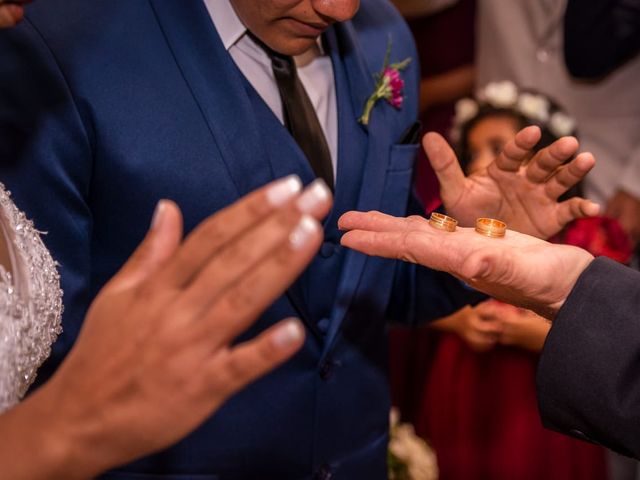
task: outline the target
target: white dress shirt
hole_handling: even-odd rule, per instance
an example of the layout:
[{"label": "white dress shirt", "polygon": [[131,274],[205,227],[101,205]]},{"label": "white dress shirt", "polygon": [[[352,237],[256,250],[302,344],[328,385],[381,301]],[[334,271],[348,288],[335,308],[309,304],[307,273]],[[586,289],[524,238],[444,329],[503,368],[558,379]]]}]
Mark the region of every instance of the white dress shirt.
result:
[{"label": "white dress shirt", "polygon": [[[282,103],[269,56],[247,34],[247,29],[239,18],[229,0],[204,0],[215,27],[225,47],[240,70],[281,122],[284,124]],[[294,57],[296,63],[298,75],[313,105],[326,138],[331,156],[334,172],[334,178],[337,178],[338,137],[337,132],[337,105],[334,76],[331,58],[322,51],[320,42],[302,55]]]},{"label": "white dress shirt", "polygon": [[563,52],[563,19],[567,0],[480,0],[478,4],[476,66],[478,85],[482,86],[491,81],[511,80],[522,87],[535,89],[549,95],[563,106],[576,120],[582,151],[592,152],[597,160],[596,166],[584,181],[586,196],[604,205],[617,190],[623,190],[640,199],[640,103],[637,99],[640,95],[640,57],[635,58],[601,81],[594,83],[577,81],[571,78],[565,66]]}]

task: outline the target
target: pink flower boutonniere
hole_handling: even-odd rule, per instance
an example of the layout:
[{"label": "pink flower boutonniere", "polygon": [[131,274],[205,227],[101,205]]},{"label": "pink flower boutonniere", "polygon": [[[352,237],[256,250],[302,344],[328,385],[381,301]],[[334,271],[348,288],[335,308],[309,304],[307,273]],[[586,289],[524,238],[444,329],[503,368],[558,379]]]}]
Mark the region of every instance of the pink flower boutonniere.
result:
[{"label": "pink flower boutonniere", "polygon": [[406,68],[411,62],[411,57],[397,63],[390,64],[390,59],[392,43],[390,38],[388,45],[383,66],[381,72],[375,75],[376,79],[376,84],[375,89],[367,101],[363,112],[358,121],[364,125],[368,125],[371,112],[378,101],[384,99],[397,110],[401,108],[404,100],[403,91],[405,83],[401,76],[400,72]]}]

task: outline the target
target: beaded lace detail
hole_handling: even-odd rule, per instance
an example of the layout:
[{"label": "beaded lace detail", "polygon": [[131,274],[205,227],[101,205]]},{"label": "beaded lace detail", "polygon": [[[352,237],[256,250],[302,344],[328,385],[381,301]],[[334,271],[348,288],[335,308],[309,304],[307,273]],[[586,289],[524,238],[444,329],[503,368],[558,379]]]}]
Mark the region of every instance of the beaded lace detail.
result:
[{"label": "beaded lace detail", "polygon": [[18,209],[10,198],[10,194],[0,183],[0,211],[11,255],[14,275],[0,265],[0,412],[16,404],[21,399],[35,379],[37,369],[51,353],[51,346],[61,332],[62,294],[59,275],[55,263],[40,237],[32,222]]}]

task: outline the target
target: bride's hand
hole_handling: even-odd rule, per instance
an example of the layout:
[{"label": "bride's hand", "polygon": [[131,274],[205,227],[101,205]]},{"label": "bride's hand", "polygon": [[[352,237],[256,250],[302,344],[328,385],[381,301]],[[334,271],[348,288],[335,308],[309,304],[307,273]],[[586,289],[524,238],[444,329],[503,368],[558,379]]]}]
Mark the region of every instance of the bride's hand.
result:
[{"label": "bride's hand", "polygon": [[91,307],[75,347],[51,381],[19,407],[30,408],[31,418],[41,429],[31,444],[35,445],[40,437],[55,443],[57,464],[61,469],[46,478],[89,478],[104,470],[171,445],[200,425],[232,394],[292,356],[304,342],[304,330],[299,321],[290,319],[277,324],[253,339],[237,345],[233,343],[305,268],[322,241],[322,230],[317,220],[325,216],[331,205],[330,192],[319,182],[300,195],[300,181],[292,177],[260,190],[204,221],[183,243],[179,208],[169,202],[162,202],[148,236],[121,271],[104,288]]}]

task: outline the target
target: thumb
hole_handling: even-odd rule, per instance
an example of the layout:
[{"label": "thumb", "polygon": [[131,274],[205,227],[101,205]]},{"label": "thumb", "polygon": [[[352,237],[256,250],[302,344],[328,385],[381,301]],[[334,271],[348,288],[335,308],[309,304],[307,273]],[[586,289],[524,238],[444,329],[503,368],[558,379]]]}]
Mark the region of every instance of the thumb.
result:
[{"label": "thumb", "polygon": [[135,287],[149,278],[171,258],[181,243],[183,230],[181,213],[179,208],[174,202],[167,200],[161,200],[156,207],[150,228],[145,238],[121,269],[108,284],[108,288],[114,290],[123,290]]},{"label": "thumb", "polygon": [[476,305],[475,309],[479,316],[484,320],[489,320],[494,318],[499,317],[502,312],[503,308],[501,304],[492,299],[491,299]]},{"label": "thumb", "polygon": [[465,184],[465,176],[456,156],[453,150],[444,138],[440,135],[433,132],[428,132],[424,137],[422,142],[425,153],[439,181],[440,185],[441,196],[446,207],[450,207],[463,195]]}]

